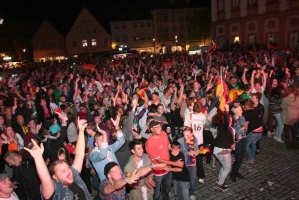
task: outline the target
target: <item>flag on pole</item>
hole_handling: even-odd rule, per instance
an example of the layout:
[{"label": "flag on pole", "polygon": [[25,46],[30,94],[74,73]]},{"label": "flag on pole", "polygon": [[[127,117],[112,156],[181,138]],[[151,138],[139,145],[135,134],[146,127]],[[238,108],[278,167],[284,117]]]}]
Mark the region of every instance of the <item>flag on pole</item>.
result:
[{"label": "flag on pole", "polygon": [[96,66],[95,64],[88,64],[84,63],[83,66],[84,69],[94,71]]},{"label": "flag on pole", "polygon": [[220,97],[219,101],[220,103],[219,108],[221,111],[225,111],[224,105],[225,106],[227,102],[227,100],[228,90],[226,82],[222,79],[224,79],[223,75],[222,68],[220,68],[220,74],[217,81],[216,92],[216,96],[219,96],[221,92],[222,88],[223,90],[223,92],[221,96]]},{"label": "flag on pole", "polygon": [[213,44],[209,50],[208,49],[208,53],[212,53],[217,49],[219,49],[219,47],[213,40],[212,43]]},{"label": "flag on pole", "polygon": [[270,42],[268,44],[268,49],[278,49],[278,45],[274,43]]}]

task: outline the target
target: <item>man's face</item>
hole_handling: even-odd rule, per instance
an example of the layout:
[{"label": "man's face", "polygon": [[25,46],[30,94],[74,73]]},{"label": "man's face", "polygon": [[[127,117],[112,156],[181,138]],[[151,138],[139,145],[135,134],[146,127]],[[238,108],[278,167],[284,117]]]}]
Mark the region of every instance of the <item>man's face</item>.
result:
[{"label": "man's face", "polygon": [[97,124],[101,123],[101,119],[100,116],[96,116],[94,119],[94,122]]},{"label": "man's face", "polygon": [[2,193],[8,196],[9,195],[10,197],[10,195],[13,191],[12,183],[8,177],[2,181],[0,181],[0,193]]},{"label": "man's face", "polygon": [[194,82],[194,86],[193,84],[194,88],[194,90],[198,90],[199,88],[199,83],[198,82]]},{"label": "man's face", "polygon": [[74,184],[74,179],[72,171],[69,165],[63,162],[64,163],[58,164],[56,165],[55,169],[55,173],[53,177],[56,181],[62,181],[63,185],[66,186],[70,186],[73,182]]},{"label": "man's face", "polygon": [[162,126],[160,125],[156,125],[158,126],[155,126],[150,129],[152,133],[156,135],[160,135],[161,133]]},{"label": "man's face", "polygon": [[11,157],[13,158],[6,158],[5,160],[9,166],[15,166],[16,167],[20,165],[21,161],[21,159],[20,159],[16,156]]},{"label": "man's face", "polygon": [[140,157],[142,157],[144,152],[142,144],[139,144],[135,145],[134,150],[132,150],[132,152],[135,156]]},{"label": "man's face", "polygon": [[24,124],[24,117],[22,115],[18,115],[17,118],[17,122],[22,125]]},{"label": "man's face", "polygon": [[272,85],[276,87],[278,84],[278,83],[277,79],[273,79],[272,81]]},{"label": "man's face", "polygon": [[100,147],[103,140],[103,136],[98,136],[100,137],[96,137],[95,141],[95,145],[98,147]]},{"label": "man's face", "polygon": [[183,133],[185,140],[191,139],[190,138],[193,134],[192,135],[191,131],[187,130],[189,131],[185,130]]},{"label": "man's face", "polygon": [[109,130],[113,128],[112,126],[112,122],[110,120],[106,120],[105,123],[105,125]]},{"label": "man's face", "polygon": [[176,146],[172,147],[172,155],[177,156],[178,155],[180,151],[180,147]]},{"label": "man's face", "polygon": [[28,127],[29,125],[30,129],[35,129],[36,128],[36,124],[34,120],[32,120],[28,122]]},{"label": "man's face", "polygon": [[111,169],[108,175],[109,178],[112,178],[113,182],[114,181],[122,179],[122,173],[118,165],[116,166],[115,166],[112,168]]},{"label": "man's face", "polygon": [[31,99],[31,95],[30,94],[26,94],[25,98],[26,98],[27,101],[30,101]]},{"label": "man's face", "polygon": [[63,103],[66,102],[66,98],[63,96],[62,95],[59,99],[61,100],[59,101]]},{"label": "man's face", "polygon": [[46,101],[43,99],[41,99],[40,104],[41,106],[45,107],[46,105]]},{"label": "man's face", "polygon": [[230,82],[232,85],[236,84],[236,78],[232,78],[231,77]]},{"label": "man's face", "polygon": [[254,86],[256,90],[260,90],[261,88],[261,87],[260,83],[256,83]]}]

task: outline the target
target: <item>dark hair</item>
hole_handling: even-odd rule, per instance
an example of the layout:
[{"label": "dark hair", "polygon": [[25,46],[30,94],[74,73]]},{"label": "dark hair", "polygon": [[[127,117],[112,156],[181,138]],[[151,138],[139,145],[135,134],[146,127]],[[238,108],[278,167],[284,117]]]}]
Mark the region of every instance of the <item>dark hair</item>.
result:
[{"label": "dark hair", "polygon": [[55,167],[59,164],[66,163],[67,165],[69,164],[65,161],[61,160],[57,160],[53,162],[49,167],[49,173],[51,178],[52,178],[56,171]]},{"label": "dark hair", "polygon": [[97,132],[97,124],[94,122],[88,122],[86,128],[86,129],[90,129],[96,132]]},{"label": "dark hair", "polygon": [[201,103],[197,101],[198,102],[195,102],[193,109],[193,111],[197,113],[201,112],[202,107]]},{"label": "dark hair", "polygon": [[98,132],[94,135],[94,140],[93,145],[95,146],[96,139],[101,136],[102,136],[102,134]]},{"label": "dark hair", "polygon": [[143,145],[143,142],[141,140],[137,139],[133,139],[129,144],[129,148],[130,150],[134,150],[136,145]]},{"label": "dark hair", "polygon": [[61,110],[66,110],[64,109],[68,108],[65,104],[61,104],[60,107]]},{"label": "dark hair", "polygon": [[254,104],[252,100],[249,100],[245,101],[245,106],[252,108],[253,108],[253,106]]},{"label": "dark hair", "polygon": [[185,127],[184,129],[183,127],[183,132],[187,131],[191,131],[189,132],[193,133],[193,129],[190,127]]},{"label": "dark hair", "polygon": [[212,121],[211,127],[212,126],[214,128],[218,127],[218,126],[224,122],[224,113],[223,111],[219,111],[218,113],[217,111],[217,114],[213,116]]},{"label": "dark hair", "polygon": [[251,96],[253,97],[254,96],[259,100],[260,100],[262,96],[263,95],[259,92],[255,93]]},{"label": "dark hair", "polygon": [[171,145],[172,149],[173,147],[177,147],[181,148],[181,146],[179,142],[177,141],[173,141]]},{"label": "dark hair", "polygon": [[67,112],[67,116],[68,120],[67,121],[67,127],[73,122],[76,126],[75,117],[74,116],[71,112]]}]

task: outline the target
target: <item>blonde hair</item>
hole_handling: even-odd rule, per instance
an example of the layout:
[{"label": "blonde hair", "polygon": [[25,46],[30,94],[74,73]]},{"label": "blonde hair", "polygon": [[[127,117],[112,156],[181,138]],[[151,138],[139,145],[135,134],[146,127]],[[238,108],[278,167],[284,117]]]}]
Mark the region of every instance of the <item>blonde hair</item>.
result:
[{"label": "blonde hair", "polygon": [[14,131],[12,127],[10,126],[8,126],[4,128],[3,132],[7,137],[7,129],[10,128],[11,128],[14,134],[15,135],[11,138],[7,138],[8,141],[11,142],[13,141],[14,142],[17,144],[19,144],[19,140],[16,133]]}]

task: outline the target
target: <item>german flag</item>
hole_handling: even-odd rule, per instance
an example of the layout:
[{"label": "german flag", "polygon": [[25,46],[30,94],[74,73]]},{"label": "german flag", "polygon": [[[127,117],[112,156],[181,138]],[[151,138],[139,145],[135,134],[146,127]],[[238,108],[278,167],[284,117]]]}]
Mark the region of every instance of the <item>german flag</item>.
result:
[{"label": "german flag", "polygon": [[268,44],[268,49],[278,49],[278,45],[274,43],[270,42]]},{"label": "german flag", "polygon": [[212,43],[213,44],[209,50],[208,49],[208,53],[212,53],[217,49],[219,49],[219,47],[213,40]]},{"label": "german flag", "polygon": [[224,80],[223,76],[222,67],[220,70],[220,74],[217,81],[216,92],[216,96],[220,96],[218,95],[220,94],[222,89],[223,89],[223,93],[220,97],[219,101],[220,103],[219,108],[221,111],[225,111],[224,105],[225,106],[227,102],[228,88],[226,82]]},{"label": "german flag", "polygon": [[83,63],[83,67],[84,69],[94,71],[96,66],[95,64],[89,64]]},{"label": "german flag", "polygon": [[164,61],[163,64],[166,68],[167,67],[171,66],[172,62],[170,61]]},{"label": "german flag", "polygon": [[241,90],[233,88],[233,89],[230,90],[228,94],[227,104],[231,104],[232,103],[242,94],[243,94],[244,90]]}]

